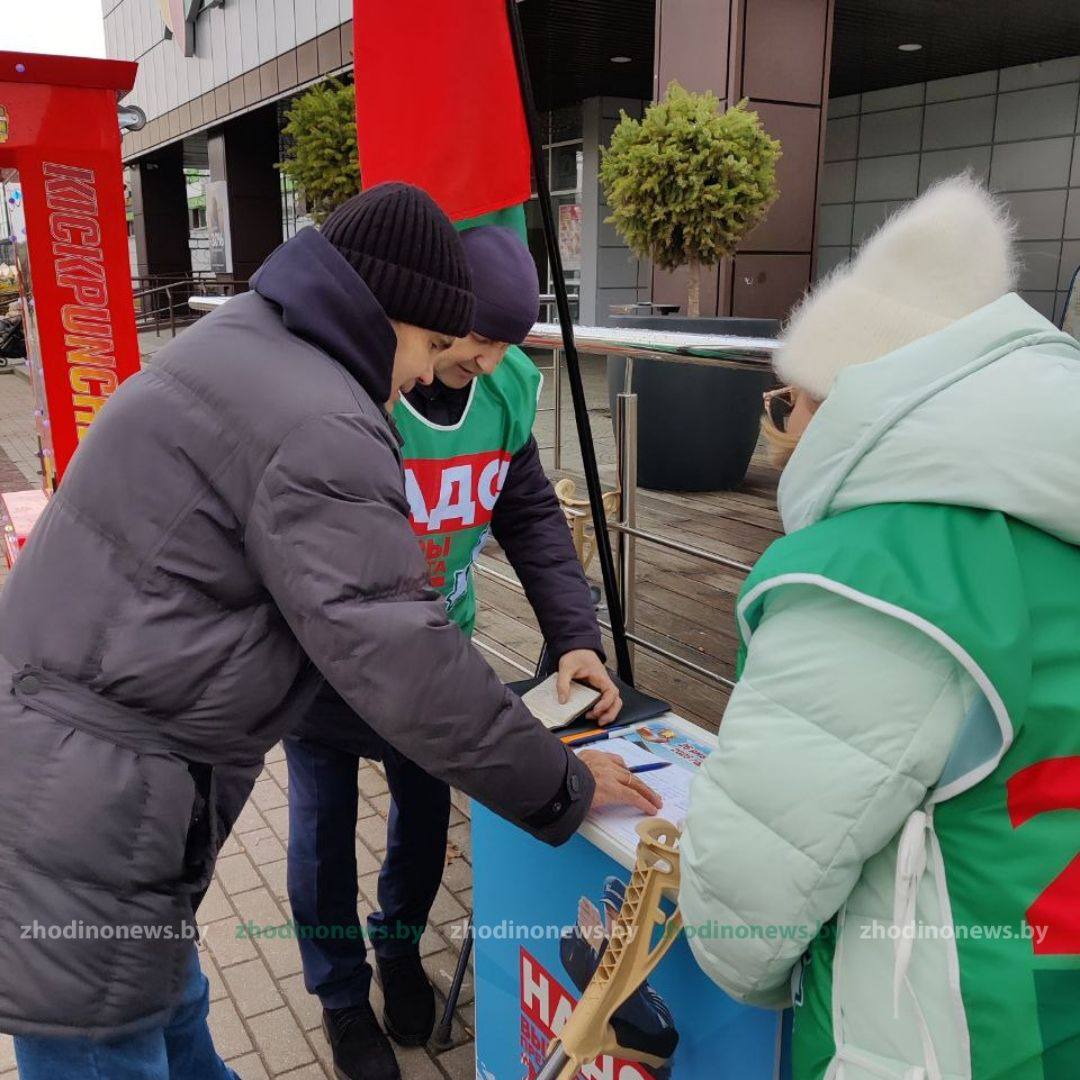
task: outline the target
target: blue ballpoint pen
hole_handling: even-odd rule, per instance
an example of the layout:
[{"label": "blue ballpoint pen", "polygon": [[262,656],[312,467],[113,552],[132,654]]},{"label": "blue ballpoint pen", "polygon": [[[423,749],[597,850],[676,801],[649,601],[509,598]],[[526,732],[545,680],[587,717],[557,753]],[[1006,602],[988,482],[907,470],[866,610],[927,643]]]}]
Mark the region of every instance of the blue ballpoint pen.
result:
[{"label": "blue ballpoint pen", "polygon": [[668,762],[656,762],[654,763],[645,763],[630,767],[629,771],[634,774],[649,772],[668,767],[672,763]]}]

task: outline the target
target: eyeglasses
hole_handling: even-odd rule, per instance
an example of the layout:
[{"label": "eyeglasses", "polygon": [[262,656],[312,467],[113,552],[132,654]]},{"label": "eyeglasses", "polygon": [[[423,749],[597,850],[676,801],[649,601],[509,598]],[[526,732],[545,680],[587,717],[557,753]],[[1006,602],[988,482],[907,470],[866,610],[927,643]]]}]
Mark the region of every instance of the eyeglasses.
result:
[{"label": "eyeglasses", "polygon": [[795,386],[786,386],[768,391],[763,394],[763,404],[765,415],[774,428],[782,432],[786,431],[786,425],[795,405]]}]

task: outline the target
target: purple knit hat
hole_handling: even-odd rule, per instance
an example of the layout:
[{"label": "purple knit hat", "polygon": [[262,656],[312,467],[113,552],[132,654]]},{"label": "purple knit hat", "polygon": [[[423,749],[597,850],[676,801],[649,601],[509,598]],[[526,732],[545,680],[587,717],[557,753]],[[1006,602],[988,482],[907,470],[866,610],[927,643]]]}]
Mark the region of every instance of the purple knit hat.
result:
[{"label": "purple knit hat", "polygon": [[476,304],[472,329],[478,334],[495,341],[517,344],[523,342],[537,319],[539,308],[539,290],[536,266],[528,249],[513,229],[500,226],[481,226],[461,232],[460,236],[469,267]]}]

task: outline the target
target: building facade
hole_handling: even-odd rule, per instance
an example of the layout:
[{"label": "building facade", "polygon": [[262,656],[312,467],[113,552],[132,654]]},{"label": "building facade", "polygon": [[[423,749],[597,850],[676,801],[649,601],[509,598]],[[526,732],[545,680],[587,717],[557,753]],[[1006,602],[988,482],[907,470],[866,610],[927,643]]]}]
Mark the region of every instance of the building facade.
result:
[{"label": "building facade", "polygon": [[[1024,294],[1041,312],[1056,314],[1080,250],[1080,6],[1032,0],[1019,8],[1002,0],[963,0],[928,11],[920,0],[895,0],[885,12],[874,0],[519,0],[567,281],[580,322],[604,324],[615,311],[649,303],[685,305],[685,272],[663,273],[633,256],[610,225],[598,177],[601,154],[622,112],[636,116],[675,79],[690,90],[712,90],[725,105],[746,98],[784,148],[778,171],[779,200],[733,258],[703,276],[702,314],[782,318],[816,276],[844,261],[890,209],[913,197],[935,177],[966,168],[1007,196],[1020,225]],[[277,243],[308,222],[300,194],[285,186],[280,171],[282,114],[296,95],[325,78],[352,78],[352,0],[102,0],[108,55],[140,62],[138,80],[128,100],[147,112],[146,128],[124,135],[123,152],[129,170],[135,275],[148,279],[210,273],[243,281]],[[548,290],[552,284],[535,196],[526,209],[531,249]]]}]

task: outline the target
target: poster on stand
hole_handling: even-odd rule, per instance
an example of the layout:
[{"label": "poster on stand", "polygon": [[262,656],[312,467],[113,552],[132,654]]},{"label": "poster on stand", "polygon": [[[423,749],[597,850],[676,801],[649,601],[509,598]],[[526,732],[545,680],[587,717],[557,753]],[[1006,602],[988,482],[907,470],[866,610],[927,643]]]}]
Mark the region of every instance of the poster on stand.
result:
[{"label": "poster on stand", "polygon": [[[473,807],[475,969],[477,1077],[481,1080],[535,1080],[552,1038],[559,1033],[603,956],[631,872],[579,835],[555,850],[524,834],[481,807]],[[743,1006],[724,994],[699,968],[683,936],[616,1015],[628,1037],[663,1064],[650,1066],[619,1055],[606,1055],[577,1073],[579,1080],[773,1080],[777,1075],[782,1013]]]},{"label": "poster on stand", "polygon": [[232,273],[232,260],[227,181],[223,180],[208,181],[205,188],[206,198],[206,225],[210,268],[214,273],[225,274]]},{"label": "poster on stand", "polygon": [[572,272],[581,270],[582,253],[582,208],[580,204],[563,204],[558,207],[559,215],[558,227],[560,252],[564,271]]}]

